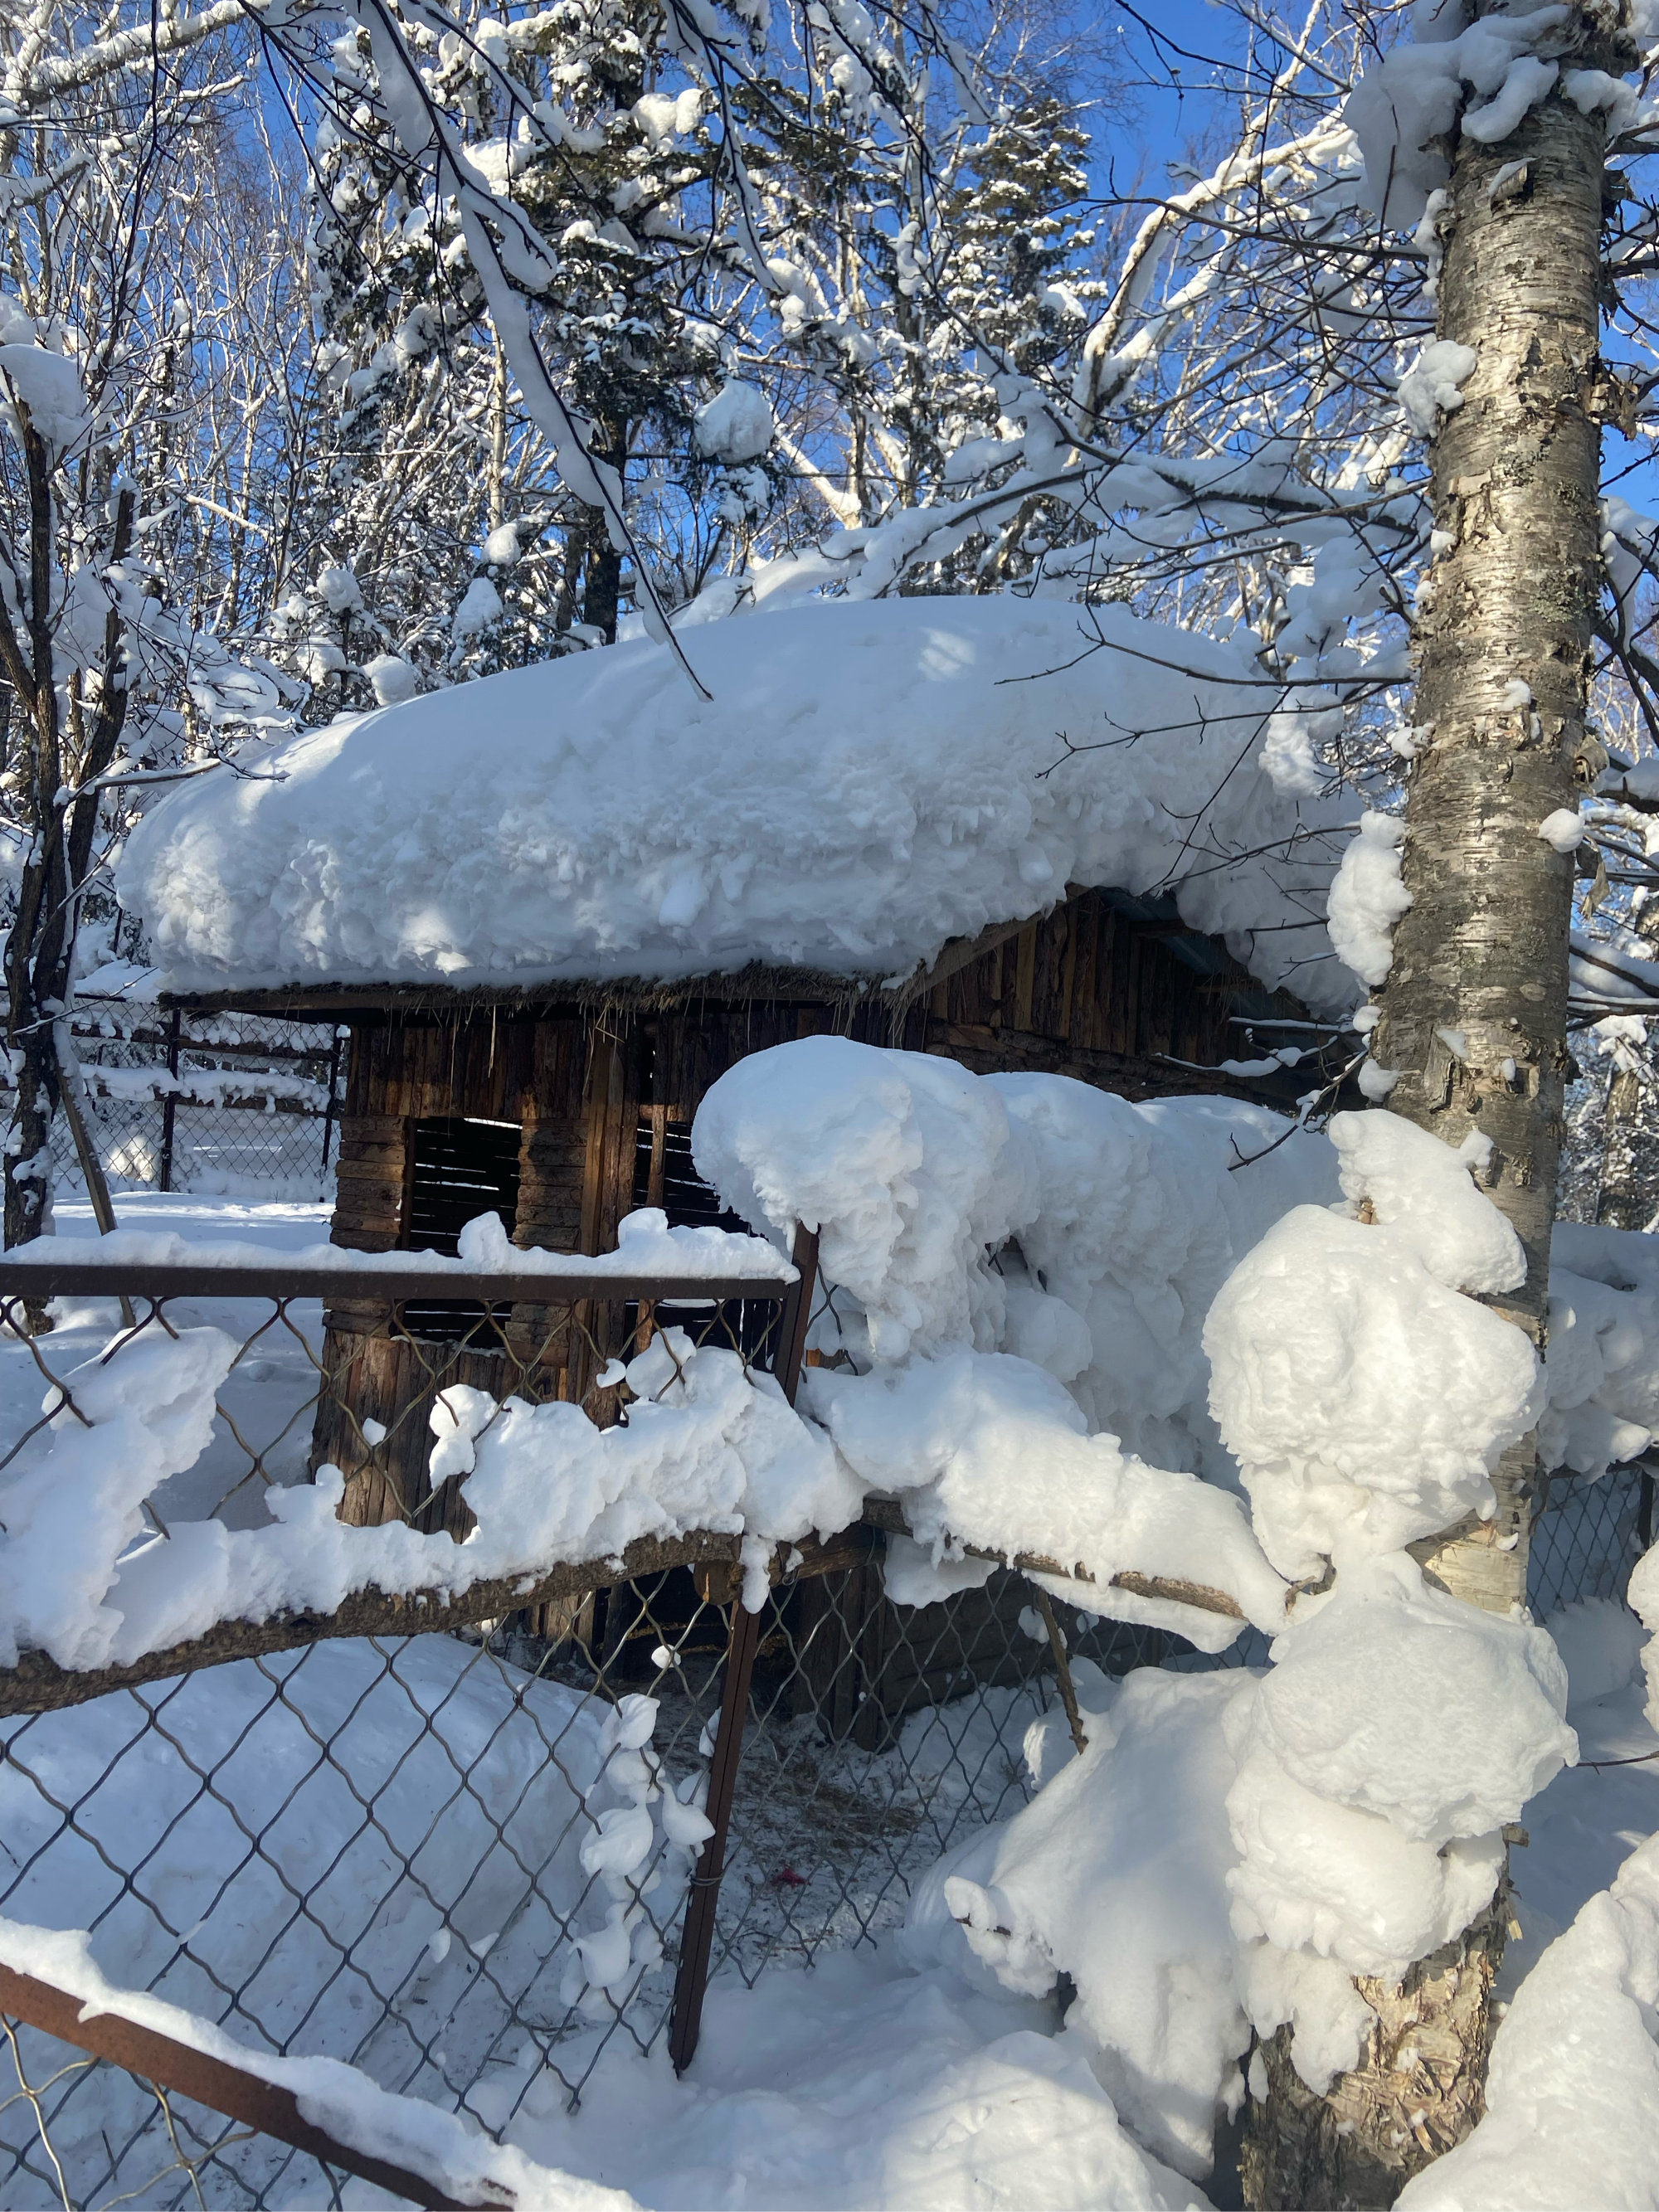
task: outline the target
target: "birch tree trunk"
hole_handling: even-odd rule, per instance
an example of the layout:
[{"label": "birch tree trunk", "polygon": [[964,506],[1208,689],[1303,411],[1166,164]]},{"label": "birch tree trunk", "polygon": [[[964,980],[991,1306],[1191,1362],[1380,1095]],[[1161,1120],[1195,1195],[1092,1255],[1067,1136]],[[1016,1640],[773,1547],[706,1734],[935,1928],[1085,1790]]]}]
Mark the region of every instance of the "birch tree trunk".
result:
[{"label": "birch tree trunk", "polygon": [[[1475,351],[1461,407],[1443,416],[1432,453],[1433,521],[1446,544],[1419,609],[1414,714],[1419,748],[1409,770],[1403,867],[1413,904],[1397,927],[1375,1043],[1377,1063],[1400,1073],[1387,1105],[1455,1147],[1478,1131],[1492,1148],[1480,1180],[1518,1234],[1528,1258],[1525,1284],[1492,1304],[1543,1349],[1565,1074],[1568,943],[1574,862],[1538,836],[1546,817],[1576,802],[1603,761],[1584,727],[1592,620],[1599,596],[1599,253],[1606,135],[1602,115],[1584,116],[1555,89],[1500,143],[1458,141],[1436,333]],[[1506,1881],[1480,1920],[1395,1989],[1363,1979],[1358,1986],[1377,2017],[1359,2067],[1317,2097],[1295,2075],[1285,2029],[1262,2051],[1269,2094],[1254,2107],[1243,2157],[1246,2197],[1253,2206],[1389,2205],[1411,2174],[1465,2136],[1482,2113],[1491,1989],[1510,1919]],[[1496,1475],[1498,1512],[1411,1547],[1432,1583],[1498,1613],[1523,1604],[1537,1444],[1530,1436],[1506,1455]],[[1573,53],[1565,66],[1631,67],[1594,9],[1580,7],[1551,51]]]},{"label": "birch tree trunk", "polygon": [[[1528,1264],[1525,1284],[1493,1304],[1543,1347],[1566,1066],[1567,958],[1574,863],[1537,834],[1552,811],[1573,808],[1604,762],[1584,726],[1592,626],[1600,593],[1599,254],[1606,128],[1555,93],[1510,137],[1493,146],[1461,142],[1439,300],[1438,334],[1474,348],[1478,363],[1434,444],[1434,524],[1456,541],[1436,565],[1418,634],[1414,723],[1426,738],[1409,772],[1404,872],[1413,904],[1398,925],[1376,1045],[1378,1062],[1401,1073],[1387,1104],[1455,1147],[1478,1131],[1493,1147],[1481,1182],[1520,1237]],[[1498,1613],[1525,1601],[1528,1501],[1535,1475],[1535,1443],[1526,1438],[1503,1463],[1496,1520],[1458,1528],[1416,1547],[1427,1573],[1455,1594]]]}]

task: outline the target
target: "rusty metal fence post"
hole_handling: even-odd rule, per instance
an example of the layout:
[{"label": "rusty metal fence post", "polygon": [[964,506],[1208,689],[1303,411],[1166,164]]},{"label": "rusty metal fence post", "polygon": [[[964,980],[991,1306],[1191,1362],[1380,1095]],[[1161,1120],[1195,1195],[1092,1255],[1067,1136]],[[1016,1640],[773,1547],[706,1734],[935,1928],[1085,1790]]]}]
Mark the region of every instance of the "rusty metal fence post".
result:
[{"label": "rusty metal fence post", "polygon": [[339,1108],[338,1091],[343,1038],[348,1033],[341,1024],[336,1024],[331,1043],[327,1079],[328,1097],[325,1114],[322,1143],[321,1176],[326,1178],[335,1121]]},{"label": "rusty metal fence post", "polygon": [[[750,1611],[744,1603],[740,1582],[732,1595],[731,1630],[716,1739],[712,1754],[705,1813],[713,1826],[693,1876],[688,1897],[670,2031],[669,2051],[677,2075],[690,2066],[698,2043],[734,1793],[763,1608]],[[796,1230],[791,1257],[799,1279],[787,1295],[781,1322],[775,1373],[790,1405],[795,1401],[804,1360],[817,1264],[818,1231],[799,1224]]]},{"label": "rusty metal fence post", "polygon": [[157,1188],[163,1193],[172,1192],[176,1132],[177,1080],[179,1071],[181,1013],[176,1006],[171,1012],[168,1024],[167,1060],[167,1073],[174,1082],[163,1100],[161,1141]]}]

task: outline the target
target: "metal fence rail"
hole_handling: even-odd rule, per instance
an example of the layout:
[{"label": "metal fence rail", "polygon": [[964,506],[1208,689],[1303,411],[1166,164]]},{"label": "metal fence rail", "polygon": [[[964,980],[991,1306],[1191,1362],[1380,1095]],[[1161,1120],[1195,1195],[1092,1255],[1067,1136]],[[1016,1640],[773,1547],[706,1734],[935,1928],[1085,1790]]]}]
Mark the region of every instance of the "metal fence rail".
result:
[{"label": "metal fence rail", "polygon": [[[866,1522],[829,1543],[781,1548],[758,1614],[742,1609],[738,1537],[707,1529],[471,1591],[441,1608],[366,1590],[329,1615],[230,1623],[120,1673],[79,1677],[32,1654],[0,1676],[0,1917],[40,1926],[85,1928],[109,1977],[218,2024],[251,2052],[334,2056],[500,2138],[578,2100],[610,2053],[695,2041],[687,1991],[703,1969],[743,1978],[878,1936],[902,1920],[915,1880],[962,1835],[1016,1811],[1070,1753],[1061,1674],[1261,1662],[1254,1631],[1219,1659],[1203,1659],[1170,1634],[1111,1624],[1079,1602],[1040,1609],[1018,1572],[932,1606],[894,1605],[883,1583],[887,1529]],[[416,1481],[436,1393],[457,1379],[495,1398],[567,1396],[603,1422],[628,1413],[608,1362],[668,1326],[788,1382],[805,1337],[805,1308],[785,1315],[776,1279],[691,1285],[579,1277],[288,1274],[254,1281],[211,1267],[126,1273],[139,1334],[215,1321],[240,1340],[211,1444],[159,1517],[263,1526],[264,1492],[338,1464],[359,1514],[465,1535],[465,1494]],[[351,2166],[47,2033],[0,1992],[0,2203],[340,2204]],[[0,1462],[115,1332],[112,1275],[66,1249],[46,1278],[0,1265],[0,1333],[27,1289],[59,1298],[50,1334],[0,1337],[0,1354],[34,1393],[4,1392]],[[1643,1474],[1560,1486],[1534,1534],[1534,1607],[1616,1592],[1645,1537]]]},{"label": "metal fence rail", "polygon": [[[293,2089],[115,2011],[89,2012],[75,1994],[0,1965],[0,2014],[19,2086],[6,2105],[27,2103],[50,2154],[43,2102],[61,2078],[88,2072],[105,2061],[144,2084],[155,2098],[167,2145],[163,2165],[134,2194],[151,2202],[176,2175],[200,2201],[202,2172],[210,2160],[249,2134],[262,2135],[309,2155],[324,2172],[360,2179],[435,2212],[459,2212],[500,2203],[495,2195],[474,2192],[459,2200],[433,2186],[428,2177],[389,2161],[357,2144],[343,2142],[306,2118]],[[31,2079],[17,2035],[23,2026],[83,2054],[48,2080]],[[53,2168],[64,2201],[68,2201],[67,2177],[54,2154]]]}]

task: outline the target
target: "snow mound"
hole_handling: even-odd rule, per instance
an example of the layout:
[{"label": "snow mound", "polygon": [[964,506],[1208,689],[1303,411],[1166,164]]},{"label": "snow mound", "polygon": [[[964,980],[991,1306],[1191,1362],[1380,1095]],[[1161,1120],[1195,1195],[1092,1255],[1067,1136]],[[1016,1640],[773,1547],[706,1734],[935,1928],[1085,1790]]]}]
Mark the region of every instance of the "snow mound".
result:
[{"label": "snow mound", "polygon": [[1651,1238],[1640,1232],[1559,1222],[1553,1238],[1548,1348],[1545,1365],[1550,1401],[1539,1425],[1544,1464],[1591,1479],[1641,1451],[1659,1426],[1659,1260]]},{"label": "snow mound", "polygon": [[31,425],[48,444],[64,450],[74,445],[89,428],[90,418],[81,372],[73,360],[34,343],[9,343],[0,345],[0,374],[16,401],[27,410]]},{"label": "snow mound", "polygon": [[[1385,1814],[1402,1834],[1435,1846],[1500,1827],[1577,1753],[1576,1738],[1562,1719],[1568,1696],[1567,1675],[1551,1639],[1542,1630],[1492,1615],[1426,1586],[1409,1560],[1396,1555],[1351,1566],[1323,1607],[1285,1638],[1256,1699],[1251,1735],[1297,1784],[1333,1801]],[[1459,1686],[1455,1699],[1443,1693],[1451,1680]]]},{"label": "snow mound", "polygon": [[1361,818],[1356,836],[1346,848],[1328,895],[1328,927],[1337,956],[1364,983],[1375,987],[1385,981],[1391,963],[1393,928],[1412,902],[1403,885],[1401,855],[1405,833],[1404,821],[1368,811]]},{"label": "snow mound", "polygon": [[1127,1677],[1108,1711],[1087,1713],[1088,1747],[1011,1821],[990,1826],[946,1854],[916,1891],[902,1942],[906,1955],[920,1966],[934,1959],[964,1969],[975,1959],[1006,1990],[1042,1996],[1064,1969],[1078,1987],[1066,2034],[1078,2036],[1122,2118],[1156,2155],[1195,2178],[1208,2170],[1216,2099],[1249,2033],[1236,1989],[1224,1881],[1232,1855],[1223,1805],[1235,1768],[1224,1734],[1228,1714],[1255,1694],[1255,1677],[1243,1672],[1184,1678],[1147,1668]]},{"label": "snow mound", "polygon": [[738,1975],[716,1975],[709,1990],[698,2057],[690,2076],[677,2081],[659,2052],[642,2059],[623,2036],[612,2039],[585,2085],[579,2114],[568,2117],[551,2070],[532,2081],[512,2130],[528,2154],[552,2166],[603,2175],[652,2206],[763,2206],[775,2212],[968,2212],[1030,2204],[1050,2212],[1206,2212],[1203,2192],[1151,2156],[1126,2132],[1077,2035],[1055,2032],[1052,2006],[975,1987],[942,1966],[904,1972],[885,1942],[820,1955],[811,1969],[769,1967],[750,1988]]},{"label": "snow mound", "polygon": [[[1250,1705],[1233,1716],[1232,1741],[1239,1771],[1226,1802],[1240,1861],[1229,1873],[1234,1931],[1243,1942],[1260,1939],[1303,1975],[1310,1957],[1392,1979],[1463,1928],[1491,1896],[1504,1861],[1500,1828],[1577,1753],[1576,1735],[1564,1723],[1567,1677],[1550,1638],[1540,1630],[1492,1616],[1428,1588],[1410,1558],[1400,1553],[1349,1563],[1328,1598],[1302,1604]],[[1329,2051],[1292,2048],[1304,2078],[1324,2071]],[[1266,2033],[1286,2014],[1277,2005],[1255,2025]]]},{"label": "snow mound", "polygon": [[[1557,82],[1559,64],[1528,50],[1560,37],[1561,15],[1553,5],[1528,5],[1506,15],[1493,11],[1465,26],[1462,7],[1418,11],[1414,40],[1401,40],[1367,68],[1347,100],[1343,117],[1355,135],[1365,161],[1366,202],[1389,225],[1409,228],[1422,218],[1429,195],[1449,182],[1451,149],[1458,134],[1490,145],[1509,137]],[[1562,88],[1584,113],[1601,106],[1626,117],[1634,105],[1633,91],[1601,71],[1569,71]]]},{"label": "snow mound", "polygon": [[1566,2206],[1651,2207],[1659,2200],[1659,1838],[1652,1838],[1632,1854],[1610,1888],[1594,1896],[1525,1978],[1493,2040],[1486,2083],[1486,2116],[1468,2137],[1409,2183],[1396,2202],[1403,2212],[1514,2212]]},{"label": "snow mound", "polygon": [[692,692],[668,648],[641,641],[501,674],[313,731],[173,791],[134,830],[120,864],[119,896],[144,919],[171,988],[207,989],[357,981],[507,985],[690,977],[766,961],[873,980],[909,973],[952,938],[1046,911],[1075,883],[1144,891],[1172,881],[1187,921],[1235,942],[1262,981],[1345,1008],[1353,995],[1318,930],[1272,928],[1318,911],[1340,839],[1284,845],[1315,813],[1279,791],[1256,758],[1279,694],[1225,647],[1102,607],[1100,649],[1071,605],[991,596],[825,604],[697,629],[688,647],[711,700]]},{"label": "snow mound", "polygon": [[143,1502],[163,1480],[191,1467],[208,1444],[215,1421],[215,1395],[239,1352],[236,1341],[216,1328],[194,1328],[173,1335],[149,1334],[129,1341],[113,1356],[86,1363],[71,1372],[68,1394],[53,1385],[41,1407],[54,1416],[12,1462],[0,1484],[0,1665],[16,1667],[21,1647],[41,1647],[64,1667],[94,1668],[116,1657],[124,1614],[106,1601],[116,1576],[116,1562],[146,1527]]},{"label": "snow mound", "polygon": [[822,1273],[862,1303],[872,1358],[894,1362],[995,1327],[997,1284],[985,1266],[987,1249],[1002,1243],[1028,1206],[1024,1160],[1013,1145],[1008,1116],[995,1091],[956,1063],[930,1055],[888,1052],[837,1037],[812,1037],[746,1057],[718,1079],[697,1110],[691,1140],[698,1170],[744,1219],[786,1241],[799,1220],[819,1229]]},{"label": "snow mound", "polygon": [[1647,1684],[1646,1713],[1650,1723],[1659,1729],[1659,1545],[1650,1548],[1632,1572],[1627,1592],[1630,1605],[1639,1618],[1647,1634],[1641,1657]]},{"label": "snow mound", "polygon": [[1423,1262],[1437,1279],[1457,1290],[1496,1293],[1518,1286],[1526,1276],[1523,1250],[1513,1229],[1471,1179],[1470,1170],[1486,1166],[1492,1154],[1491,1139],[1476,1134],[1455,1150],[1398,1115],[1377,1112],[1349,1112],[1333,1116],[1328,1133],[1339,1155],[1343,1195],[1356,1205],[1369,1198],[1377,1223],[1407,1233]]},{"label": "snow mound", "polygon": [[889,1366],[957,1346],[1016,1355],[1064,1382],[1093,1431],[1107,1430],[1141,1458],[1237,1479],[1208,1420],[1203,1316],[1235,1262],[1297,1200],[1335,1198],[1337,1157],[1321,1137],[1283,1138],[1285,1122],[1267,1110],[1218,1099],[1179,1098],[1135,1104],[1069,1078],[1035,1074],[976,1078],[950,1061],[831,1038],[811,1038],[752,1054],[718,1079],[698,1109],[691,1139],[697,1167],[733,1210],[787,1250],[798,1221],[819,1229],[822,1274],[836,1289],[833,1315],[820,1315],[814,1341],[830,1355],[844,1350],[859,1367]]},{"label": "snow mound", "polygon": [[[1211,1652],[1234,1642],[1247,1621],[1280,1626],[1285,1589],[1250,1533],[1238,1497],[1195,1476],[1211,1445],[1199,1332],[1206,1307],[1231,1264],[1272,1216],[1303,1193],[1333,1189],[1334,1156],[1321,1140],[1266,1150],[1285,1125],[1258,1110],[1194,1100],[1139,1108],[1064,1077],[975,1077],[949,1061],[818,1037],[752,1054],[712,1085],[693,1124],[694,1158],[727,1203],[781,1243],[800,1221],[817,1230],[833,1312],[819,1316],[817,1347],[853,1364],[809,1370],[804,1401],[860,1486],[902,1497],[912,1529],[939,1563],[963,1544],[1051,1560],[1095,1579],[1091,1610],[1177,1632]],[[1201,1610],[1175,1597],[1109,1587],[1119,1574],[1199,1583],[1231,1598],[1237,1613]],[[1227,1162],[1256,1152],[1266,1156],[1237,1177]]]},{"label": "snow mound", "polygon": [[1644,1639],[1642,1624],[1627,1607],[1613,1597],[1590,1597],[1569,1604],[1549,1616],[1544,1625],[1556,1646],[1569,1680],[1567,1711],[1590,1704],[1625,1688],[1640,1670]]}]

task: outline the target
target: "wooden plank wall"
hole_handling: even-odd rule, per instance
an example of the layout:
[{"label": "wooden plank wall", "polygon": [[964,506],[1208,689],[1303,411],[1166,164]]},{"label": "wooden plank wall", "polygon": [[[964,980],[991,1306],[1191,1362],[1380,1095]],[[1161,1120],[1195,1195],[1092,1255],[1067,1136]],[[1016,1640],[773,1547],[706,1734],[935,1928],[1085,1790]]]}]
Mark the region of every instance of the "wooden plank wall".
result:
[{"label": "wooden plank wall", "polygon": [[470,1010],[461,1019],[355,1027],[340,1148],[335,1241],[374,1250],[396,1248],[403,1235],[406,1121],[453,1113],[516,1121],[523,1127],[518,1241],[554,1249],[599,1252],[613,1244],[617,1219],[633,1203],[635,1135],[639,1123],[689,1123],[712,1082],[738,1059],[791,1039],[839,1029],[864,1041],[953,1056],[979,1073],[1012,1067],[1064,1073],[1133,1098],[1231,1085],[1205,1071],[1229,1055],[1231,993],[1249,980],[1235,966],[1211,976],[1196,973],[1170,948],[1168,926],[1139,921],[1085,892],[1010,937],[897,1013],[883,997],[857,1006],[702,1000],[660,1014],[530,1017]]},{"label": "wooden plank wall", "polygon": [[[955,1058],[980,1073],[1015,1067],[1066,1074],[1133,1098],[1230,1087],[1224,1078],[1194,1072],[1213,1067],[1233,1049],[1228,1019],[1234,990],[1253,987],[1245,971],[1232,963],[1214,976],[1199,975],[1170,948],[1170,926],[1137,921],[1093,892],[1081,893],[935,986],[928,999],[926,1049]],[[1195,1064],[1191,1067],[1170,1066],[1164,1056]]]},{"label": "wooden plank wall", "polygon": [[[588,1161],[623,1149],[620,1127],[628,1112],[626,1061],[579,1018],[507,1019],[486,1014],[459,1022],[386,1023],[354,1027],[341,1137],[332,1241],[361,1249],[386,1250],[407,1245],[410,1127],[418,1119],[460,1115],[518,1122],[522,1129],[517,1241],[558,1249],[601,1251],[615,1242],[616,1212],[600,1203]],[[312,1466],[331,1462],[347,1475],[342,1518],[367,1526],[400,1517],[463,1537],[472,1520],[459,1493],[437,1501],[428,1498],[426,1417],[439,1384],[462,1380],[488,1389],[500,1376],[501,1355],[449,1346],[419,1347],[390,1335],[381,1313],[340,1303],[327,1314],[326,1364],[344,1378],[340,1402],[320,1405],[313,1437]],[[595,1363],[579,1330],[563,1333],[542,1378],[547,1396],[582,1396]],[[549,1309],[516,1308],[508,1338],[527,1367],[548,1332]],[[590,1334],[616,1328],[620,1310],[578,1309]],[[365,1415],[392,1431],[373,1449],[361,1434]],[[631,1174],[632,1125],[624,1146]]]}]

